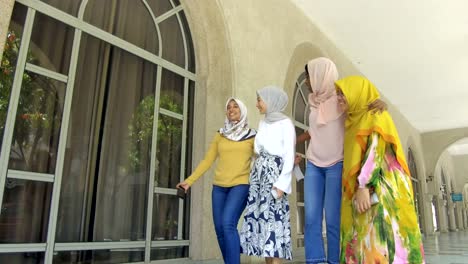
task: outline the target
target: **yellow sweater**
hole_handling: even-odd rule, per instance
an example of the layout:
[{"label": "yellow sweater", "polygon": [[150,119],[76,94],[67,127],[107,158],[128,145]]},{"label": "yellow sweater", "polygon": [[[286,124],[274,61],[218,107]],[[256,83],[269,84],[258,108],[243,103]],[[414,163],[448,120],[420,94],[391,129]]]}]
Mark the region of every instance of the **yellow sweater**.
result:
[{"label": "yellow sweater", "polygon": [[218,163],[216,167],[213,184],[222,187],[230,187],[242,184],[249,184],[249,177],[251,161],[254,151],[254,137],[241,141],[233,141],[224,137],[218,132],[213,139],[203,161],[202,160],[193,173],[185,180],[190,186],[208,170],[216,159],[219,157]]}]

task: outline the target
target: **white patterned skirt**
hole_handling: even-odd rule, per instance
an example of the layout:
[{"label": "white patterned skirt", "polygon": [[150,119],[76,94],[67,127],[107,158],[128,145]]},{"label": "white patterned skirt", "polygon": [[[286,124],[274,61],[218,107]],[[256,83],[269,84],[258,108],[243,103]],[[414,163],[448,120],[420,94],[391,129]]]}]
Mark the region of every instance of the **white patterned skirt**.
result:
[{"label": "white patterned skirt", "polygon": [[250,176],[250,185],[249,194],[240,236],[241,247],[242,253],[253,256],[281,258],[291,260],[292,258],[290,216],[290,212],[288,198],[285,193],[281,199],[276,199],[272,196],[271,191],[274,183],[278,178],[281,172],[283,164],[283,158],[262,152],[255,161]]}]

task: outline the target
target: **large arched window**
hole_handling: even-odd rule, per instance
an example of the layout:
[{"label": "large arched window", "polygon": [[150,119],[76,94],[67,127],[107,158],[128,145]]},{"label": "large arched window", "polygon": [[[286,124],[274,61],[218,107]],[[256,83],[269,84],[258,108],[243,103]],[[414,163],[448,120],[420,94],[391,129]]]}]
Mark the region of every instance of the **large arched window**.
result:
[{"label": "large arched window", "polygon": [[188,257],[189,200],[180,200],[176,195],[175,184],[185,178],[187,172],[191,121],[189,117],[193,103],[195,72],[194,52],[189,29],[182,7],[178,0],[77,0],[73,1],[53,0],[16,0],[1,65],[0,122],[1,151],[0,158],[0,263],[126,263]]},{"label": "large arched window", "polygon": [[[295,84],[294,94],[293,101],[293,117],[297,135],[301,134],[307,129],[308,125],[309,108],[307,99],[310,92],[308,88],[305,83],[305,75],[303,72],[298,78]],[[298,243],[299,247],[304,245],[304,222],[305,218],[304,211],[304,181],[302,180],[297,183],[296,193],[297,197],[297,210],[298,218],[297,216]],[[304,144],[296,145],[296,152],[302,155],[303,159],[299,166],[304,174],[305,172],[305,155],[308,143],[309,142],[304,142]]]}]

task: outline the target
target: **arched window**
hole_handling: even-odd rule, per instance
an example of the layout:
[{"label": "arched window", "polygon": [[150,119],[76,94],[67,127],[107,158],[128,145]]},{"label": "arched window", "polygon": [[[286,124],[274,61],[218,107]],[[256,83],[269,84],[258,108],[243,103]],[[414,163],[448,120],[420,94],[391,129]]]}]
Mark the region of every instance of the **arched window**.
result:
[{"label": "arched window", "polygon": [[410,171],[413,190],[414,200],[414,204],[418,219],[421,232],[423,232],[422,225],[423,227],[423,213],[422,209],[423,207],[420,194],[420,187],[421,189],[420,183],[418,178],[418,174],[416,162],[413,152],[411,148],[409,148],[408,151],[408,166]]},{"label": "arched window", "polygon": [[[294,122],[296,129],[296,134],[299,135],[303,133],[308,127],[308,117],[310,112],[307,99],[310,92],[308,88],[305,83],[305,75],[303,72],[298,78],[295,84],[294,96],[293,99],[293,114]],[[304,181],[302,180],[297,183],[297,189],[296,193],[297,197],[297,209],[298,215],[297,219],[298,235],[298,245],[303,247],[304,241],[304,221],[305,217],[304,213]],[[300,167],[303,173],[305,173],[305,155],[308,143],[307,141],[303,144],[296,146],[296,153],[302,154],[303,158],[304,158],[300,164]]]},{"label": "arched window", "polygon": [[181,4],[175,0],[78,0],[74,1],[48,0],[15,2],[1,68],[0,121],[1,152],[0,159],[0,203],[2,207],[0,218],[0,249],[15,246],[14,253],[0,255],[0,263],[77,263],[97,261],[111,263],[149,262],[155,260],[188,257],[189,237],[189,200],[179,200],[174,186],[185,177],[191,136],[191,121],[189,117],[193,104],[194,82],[196,78],[193,46],[189,28]]}]

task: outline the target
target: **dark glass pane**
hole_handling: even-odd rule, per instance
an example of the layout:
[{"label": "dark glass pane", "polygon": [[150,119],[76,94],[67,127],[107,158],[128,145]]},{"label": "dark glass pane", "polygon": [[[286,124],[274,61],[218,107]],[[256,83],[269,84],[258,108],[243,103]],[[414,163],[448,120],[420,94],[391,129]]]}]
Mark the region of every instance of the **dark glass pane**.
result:
[{"label": "dark glass pane", "polygon": [[297,228],[297,233],[300,234],[304,234],[305,226],[304,220],[305,218],[305,213],[304,206],[297,206],[297,211],[299,222]]},{"label": "dark glass pane", "polygon": [[[189,90],[187,95],[188,97],[187,122],[187,130],[186,134],[187,136],[184,140],[186,145],[185,152],[186,157],[185,168],[183,174],[184,179],[188,176],[192,167],[192,156],[193,150],[192,146],[193,138],[194,114],[195,86],[195,82],[189,80]],[[189,238],[190,226],[191,219],[190,218],[191,198],[190,191],[184,201],[184,212],[183,216],[184,222],[183,236],[187,239]]]},{"label": "dark glass pane", "polygon": [[[303,154],[306,154],[306,142],[299,144],[296,145],[296,152]],[[298,136],[304,133],[306,131],[301,128],[297,127],[295,127],[296,132],[296,136]]]},{"label": "dark glass pane", "polygon": [[151,251],[151,260],[162,260],[169,259],[184,258],[188,258],[189,248],[188,246],[175,246],[173,247],[168,247],[153,249]]},{"label": "dark glass pane", "polygon": [[146,1],[150,7],[156,18],[169,11],[173,8],[169,0],[146,0]]},{"label": "dark glass pane", "polygon": [[294,105],[294,120],[295,120],[300,123],[304,124],[304,116],[306,105],[303,98],[302,97],[301,93],[297,90],[294,100],[295,104]]},{"label": "dark glass pane", "polygon": [[[301,181],[298,181],[296,186],[296,190],[297,198],[296,196],[297,202],[304,202],[304,180],[300,180]],[[304,171],[303,172],[304,174]]]},{"label": "dark glass pane", "polygon": [[67,75],[69,70],[69,66],[74,35],[74,29],[50,17],[38,12],[36,12],[33,30],[29,50],[31,54],[27,62],[41,66],[52,71]]},{"label": "dark glass pane", "polygon": [[305,75],[306,77],[305,72],[304,70],[299,76],[298,79],[299,84],[300,84],[305,81]]},{"label": "dark glass pane", "polygon": [[26,253],[1,253],[0,256],[0,263],[11,264],[43,264],[44,262],[45,253],[41,252],[34,252],[28,253],[30,252]]},{"label": "dark glass pane", "polygon": [[299,122],[304,124],[305,122],[305,111],[307,106],[299,90],[296,90],[295,97],[294,103],[295,102],[294,108],[295,106],[294,115],[294,119]]},{"label": "dark glass pane", "polygon": [[9,168],[18,170],[53,174],[55,171],[59,139],[60,127],[61,126],[66,84],[54,80],[31,72],[25,71],[23,75],[23,81],[20,96],[11,149],[9,164]]},{"label": "dark glass pane", "polygon": [[[304,202],[304,180],[299,180],[301,181],[298,181],[296,186],[297,202]],[[297,153],[306,154],[306,142],[299,144],[296,145],[296,151]],[[304,158],[303,158],[299,164],[298,164],[303,174],[304,176],[305,174],[305,165],[308,159]],[[304,131],[303,129],[296,127],[296,135],[302,134]]]},{"label": "dark glass pane", "polygon": [[[178,217],[179,209],[179,205],[180,197],[173,195],[159,194],[155,194],[153,202],[153,213],[152,236],[152,240],[158,241],[163,240],[179,240],[178,235],[178,229],[179,221]],[[187,237],[184,237],[180,239],[187,239]]]},{"label": "dark glass pane", "polygon": [[304,121],[302,122],[306,122],[304,124],[308,126],[309,122],[309,117],[308,119],[310,112],[310,108],[308,104],[308,99],[310,92],[310,90],[304,82],[302,80],[302,84],[300,87],[301,90],[304,95],[306,101],[303,100],[305,99],[302,99],[305,105],[304,107],[305,107]]},{"label": "dark glass pane", "polygon": [[185,15],[184,12],[179,12],[179,16],[182,22],[183,27],[185,36],[187,42],[187,46],[188,66],[188,70],[194,73],[195,73],[196,69],[195,66],[195,57],[194,52],[193,41],[191,36],[191,32]]},{"label": "dark glass pane", "polygon": [[82,1],[80,0],[40,0],[54,7],[71,15],[77,17],[79,8]]},{"label": "dark glass pane", "polygon": [[6,179],[5,190],[0,219],[0,243],[42,243],[46,242],[49,214],[53,183],[14,179]]},{"label": "dark glass pane", "polygon": [[127,41],[152,53],[157,54],[159,48],[157,30],[148,10],[141,1],[129,0],[93,0],[88,3],[84,16],[84,21],[88,22],[97,27]]},{"label": "dark glass pane", "polygon": [[156,66],[133,55],[86,34],[83,34],[80,51],[71,112],[69,133],[66,150],[57,229],[57,242],[118,241],[136,241],[145,239],[148,184],[150,172],[152,134],[153,130],[154,94],[156,83]]},{"label": "dark glass pane", "polygon": [[155,186],[159,187],[172,188],[180,181],[181,158],[182,136],[182,121],[174,118],[163,115],[160,115],[158,123],[157,162],[156,170]]},{"label": "dark glass pane", "polygon": [[26,18],[27,12],[27,7],[17,2],[15,2],[9,26],[9,30],[15,32],[17,36],[17,37],[21,37],[23,32],[24,23]]},{"label": "dark glass pane", "polygon": [[3,137],[8,110],[10,97],[16,68],[18,54],[20,49],[21,38],[25,19],[27,11],[27,8],[21,4],[15,3],[13,10],[5,44],[0,66],[0,149],[3,142]]},{"label": "dark glass pane", "polygon": [[53,262],[55,264],[112,264],[125,263],[140,262],[144,261],[144,249],[142,248],[140,249],[114,249],[106,250],[70,251],[56,252],[54,253]]},{"label": "dark glass pane", "polygon": [[176,5],[174,6],[179,6],[180,5],[180,1],[178,0],[172,0],[172,2]]},{"label": "dark glass pane", "polygon": [[186,161],[184,175],[184,179],[190,175],[192,166],[192,159],[193,150],[192,145],[193,139],[194,117],[194,106],[195,82],[191,81],[189,81],[189,90],[187,95],[188,97],[187,122],[187,136],[185,140],[186,144]]},{"label": "dark glass pane", "polygon": [[173,112],[181,114],[183,113],[184,87],[184,79],[183,77],[163,68],[162,74],[161,85],[160,103],[160,107]]},{"label": "dark glass pane", "polygon": [[309,118],[308,118],[310,114],[310,107],[306,107],[306,111],[305,116],[306,117],[305,120],[305,125],[308,126],[309,126]]},{"label": "dark glass pane", "polygon": [[184,47],[182,34],[180,25],[176,15],[174,15],[159,23],[159,28],[161,33],[162,45],[162,58],[179,66],[185,69],[185,51]]}]

